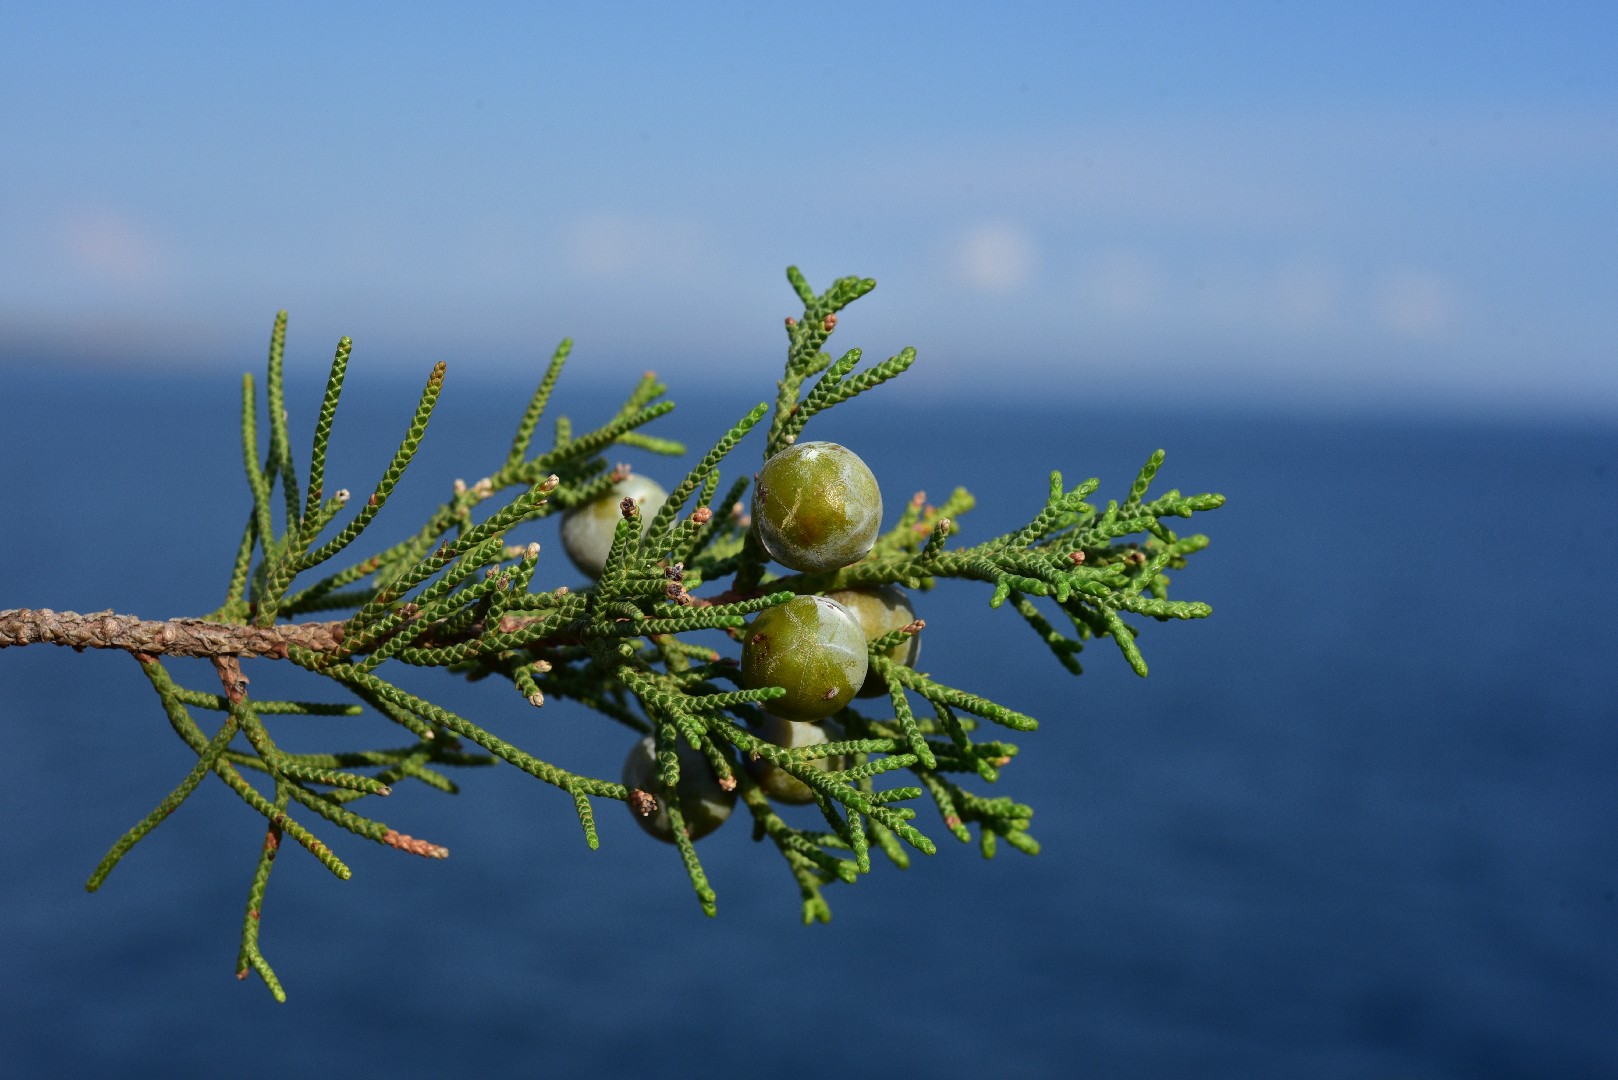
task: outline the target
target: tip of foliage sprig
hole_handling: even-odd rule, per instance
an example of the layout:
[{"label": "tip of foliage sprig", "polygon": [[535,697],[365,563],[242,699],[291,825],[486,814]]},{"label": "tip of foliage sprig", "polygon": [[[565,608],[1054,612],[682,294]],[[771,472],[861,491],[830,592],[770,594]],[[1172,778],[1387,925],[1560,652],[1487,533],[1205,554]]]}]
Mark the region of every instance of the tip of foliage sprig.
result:
[{"label": "tip of foliage sprig", "polygon": [[446,859],[450,855],[447,848],[388,829],[381,838],[382,842],[405,852],[427,858],[438,859]]}]

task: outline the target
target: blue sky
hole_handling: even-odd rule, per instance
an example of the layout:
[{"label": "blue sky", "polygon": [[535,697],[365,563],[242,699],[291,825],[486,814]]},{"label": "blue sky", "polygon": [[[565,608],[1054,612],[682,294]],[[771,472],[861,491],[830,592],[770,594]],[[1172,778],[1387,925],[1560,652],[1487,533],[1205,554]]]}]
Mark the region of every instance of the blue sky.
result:
[{"label": "blue sky", "polygon": [[1311,408],[1404,407],[1618,416],[1618,4],[707,4],[483,5],[470,14],[427,5],[0,5],[0,364],[244,369],[256,365],[273,311],[290,308],[295,362],[323,364],[340,333],[354,336],[357,361],[412,374],[439,357],[468,372],[529,372],[560,336],[575,336],[580,367],[619,380],[650,366],[676,380],[773,376],[792,299],[781,272],[795,262],[818,284],[854,272],[882,283],[848,315],[840,343],[883,355],[917,345],[919,392],[1226,401]]}]

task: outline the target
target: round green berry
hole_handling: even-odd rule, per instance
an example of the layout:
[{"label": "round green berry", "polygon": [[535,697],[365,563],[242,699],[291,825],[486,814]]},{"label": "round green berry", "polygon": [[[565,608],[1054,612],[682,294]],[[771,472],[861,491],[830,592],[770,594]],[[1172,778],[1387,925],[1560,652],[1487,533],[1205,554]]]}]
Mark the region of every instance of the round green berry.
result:
[{"label": "round green berry", "polygon": [[[763,740],[786,749],[815,745],[843,739],[843,731],[836,721],[829,719],[817,724],[789,721],[766,713],[764,726],[758,734]],[[767,759],[761,757],[748,759],[747,770],[767,795],[779,802],[790,804],[806,804],[814,801],[814,791],[806,784]],[[851,764],[846,756],[835,756],[812,759],[804,764],[820,771],[840,771]]]},{"label": "round green berry", "polygon": [[600,576],[611,547],[618,521],[622,519],[620,504],[625,497],[633,499],[640,511],[643,537],[668,495],[656,482],[638,474],[630,474],[612,488],[610,493],[588,503],[570,508],[563,514],[561,534],[564,551],[579,570],[594,579]]},{"label": "round green berry", "polygon": [[845,707],[862,684],[868,672],[867,640],[856,616],[843,605],[825,596],[801,595],[761,611],[746,630],[741,665],[742,684],[751,690],[775,685],[786,689],[786,696],[769,700],[767,709],[787,720],[816,721]]},{"label": "round green berry", "polygon": [[[727,791],[721,785],[705,755],[681,741],[677,749],[680,773],[677,787],[680,811],[690,838],[696,840],[714,831],[729,817],[736,800],[734,787]],[[647,736],[634,745],[624,763],[622,782],[628,788],[647,792],[658,799],[657,808],[649,815],[641,815],[631,803],[631,812],[638,824],[653,837],[671,843],[675,840],[669,816],[657,787],[658,765],[653,737]]]},{"label": "round green berry", "polygon": [[[878,587],[856,588],[833,591],[827,595],[850,609],[856,616],[868,641],[872,641],[916,621],[915,613],[904,593],[895,586],[886,585]],[[885,655],[896,663],[914,667],[919,654],[920,636],[913,634]],[[868,674],[857,696],[872,697],[888,694],[887,684],[873,668]]]},{"label": "round green berry", "polygon": [[773,559],[791,569],[810,573],[836,569],[858,562],[869,552],[878,535],[882,517],[881,492],[873,474],[857,454],[834,442],[809,442],[792,445],[768,459],[757,476],[752,505],[753,526],[760,543]]}]

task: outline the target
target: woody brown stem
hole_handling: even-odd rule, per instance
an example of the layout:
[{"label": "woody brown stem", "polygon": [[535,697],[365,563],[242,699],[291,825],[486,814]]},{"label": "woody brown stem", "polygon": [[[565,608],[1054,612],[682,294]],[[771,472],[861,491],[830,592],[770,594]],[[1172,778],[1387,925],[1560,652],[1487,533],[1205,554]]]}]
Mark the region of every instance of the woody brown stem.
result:
[{"label": "woody brown stem", "polygon": [[[343,621],[285,624],[266,627],[211,622],[193,617],[154,621],[108,611],[86,614],[39,609],[0,610],[0,648],[46,643],[82,650],[89,648],[126,650],[140,657],[174,656],[212,658],[229,656],[285,659],[292,644],[317,653],[339,653],[346,625]],[[450,641],[434,637],[432,627],[424,628],[406,623],[405,627],[420,635],[421,644],[442,645],[478,637],[487,629],[481,621],[465,628]],[[498,625],[501,633],[513,633],[537,618],[524,616],[504,616]],[[533,643],[538,646],[555,643],[548,639]],[[374,647],[375,641],[360,652]]]},{"label": "woody brown stem", "polygon": [[317,652],[336,652],[342,639],[344,622],[320,622],[261,627],[209,622],[191,617],[156,621],[106,611],[89,614],[38,609],[0,610],[0,648],[45,643],[75,648],[119,649],[138,654],[196,657],[246,656],[285,659],[290,645],[298,645]]}]

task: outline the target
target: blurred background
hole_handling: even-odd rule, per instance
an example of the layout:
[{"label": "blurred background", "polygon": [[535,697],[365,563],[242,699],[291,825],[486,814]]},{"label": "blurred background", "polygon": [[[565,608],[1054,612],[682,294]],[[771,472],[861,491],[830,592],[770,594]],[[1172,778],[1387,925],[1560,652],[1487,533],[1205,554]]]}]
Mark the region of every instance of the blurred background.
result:
[{"label": "blurred background", "polygon": [[983,390],[973,368],[988,362],[1005,395],[1034,378],[1050,393],[1134,392],[1285,406],[1372,403],[1517,412],[1610,410],[1618,401],[1614,74],[1609,60],[1618,14],[1608,5],[1361,4],[1340,6],[1154,4],[488,5],[452,15],[424,5],[169,5],[152,7],[7,4],[0,218],[0,349],[6,362],[128,369],[237,366],[276,308],[289,308],[311,364],[342,333],[390,364],[452,358],[459,372],[524,367],[559,335],[574,334],[593,356],[653,358],[667,374],[700,379],[773,353],[787,302],[780,270],[796,262],[816,281],[853,273],[883,281],[868,348],[922,348],[933,388]]},{"label": "blurred background", "polygon": [[[917,346],[912,373],[814,423],[870,461],[896,513],[912,490],[976,492],[964,543],[1026,522],[1055,467],[1118,498],[1152,448],[1170,451],[1158,486],[1225,492],[1231,504],[1194,525],[1214,538],[1175,587],[1216,610],[1205,623],[1144,626],[1145,682],[1098,642],[1075,683],[1013,617],[964,584],[927,595],[926,668],[1043,720],[996,791],[1035,804],[1038,859],[960,848],[831,892],[832,926],[803,929],[787,871],[735,829],[702,845],[722,914],[703,919],[676,859],[625,821],[603,821],[603,850],[587,852],[565,800],[506,769],[465,777],[459,798],[402,790],[372,812],[456,852],[432,866],[331,836],[357,875],[341,885],[293,850],[272,882],[263,942],[292,994],[286,1007],[228,977],[260,827],[224,790],[201,792],[91,898],[81,883],[109,844],[181,779],[189,764],[131,661],[33,648],[0,654],[0,707],[10,768],[0,799],[2,1054],[25,1076],[161,1068],[173,1075],[258,1074],[315,1066],[431,1075],[465,1067],[706,1075],[739,1065],[782,1075],[1606,1076],[1618,1072],[1618,793],[1612,653],[1618,531],[1618,12],[1606,4],[1013,4],[484,6],[471,13],[408,5],[59,5],[0,4],[0,506],[0,605],[181,616],[217,607],[247,500],[237,430],[240,372],[259,369],[274,311],[291,310],[289,407],[303,448],[335,339],[356,341],[330,476],[358,490],[375,481],[433,361],[449,362],[447,391],[422,456],[377,526],[389,538],[495,461],[557,339],[578,342],[553,408],[601,422],[643,369],[664,375],[680,408],[654,430],[701,448],[774,388],[795,263],[819,289],[845,273],[878,278],[831,340],[875,359]],[[534,713],[498,687],[442,688],[434,693],[543,758],[612,776],[625,734],[560,705]],[[362,731],[285,730],[299,750],[394,739],[372,719]],[[255,690],[297,692],[264,663]],[[634,460],[669,483],[678,465]]]}]

